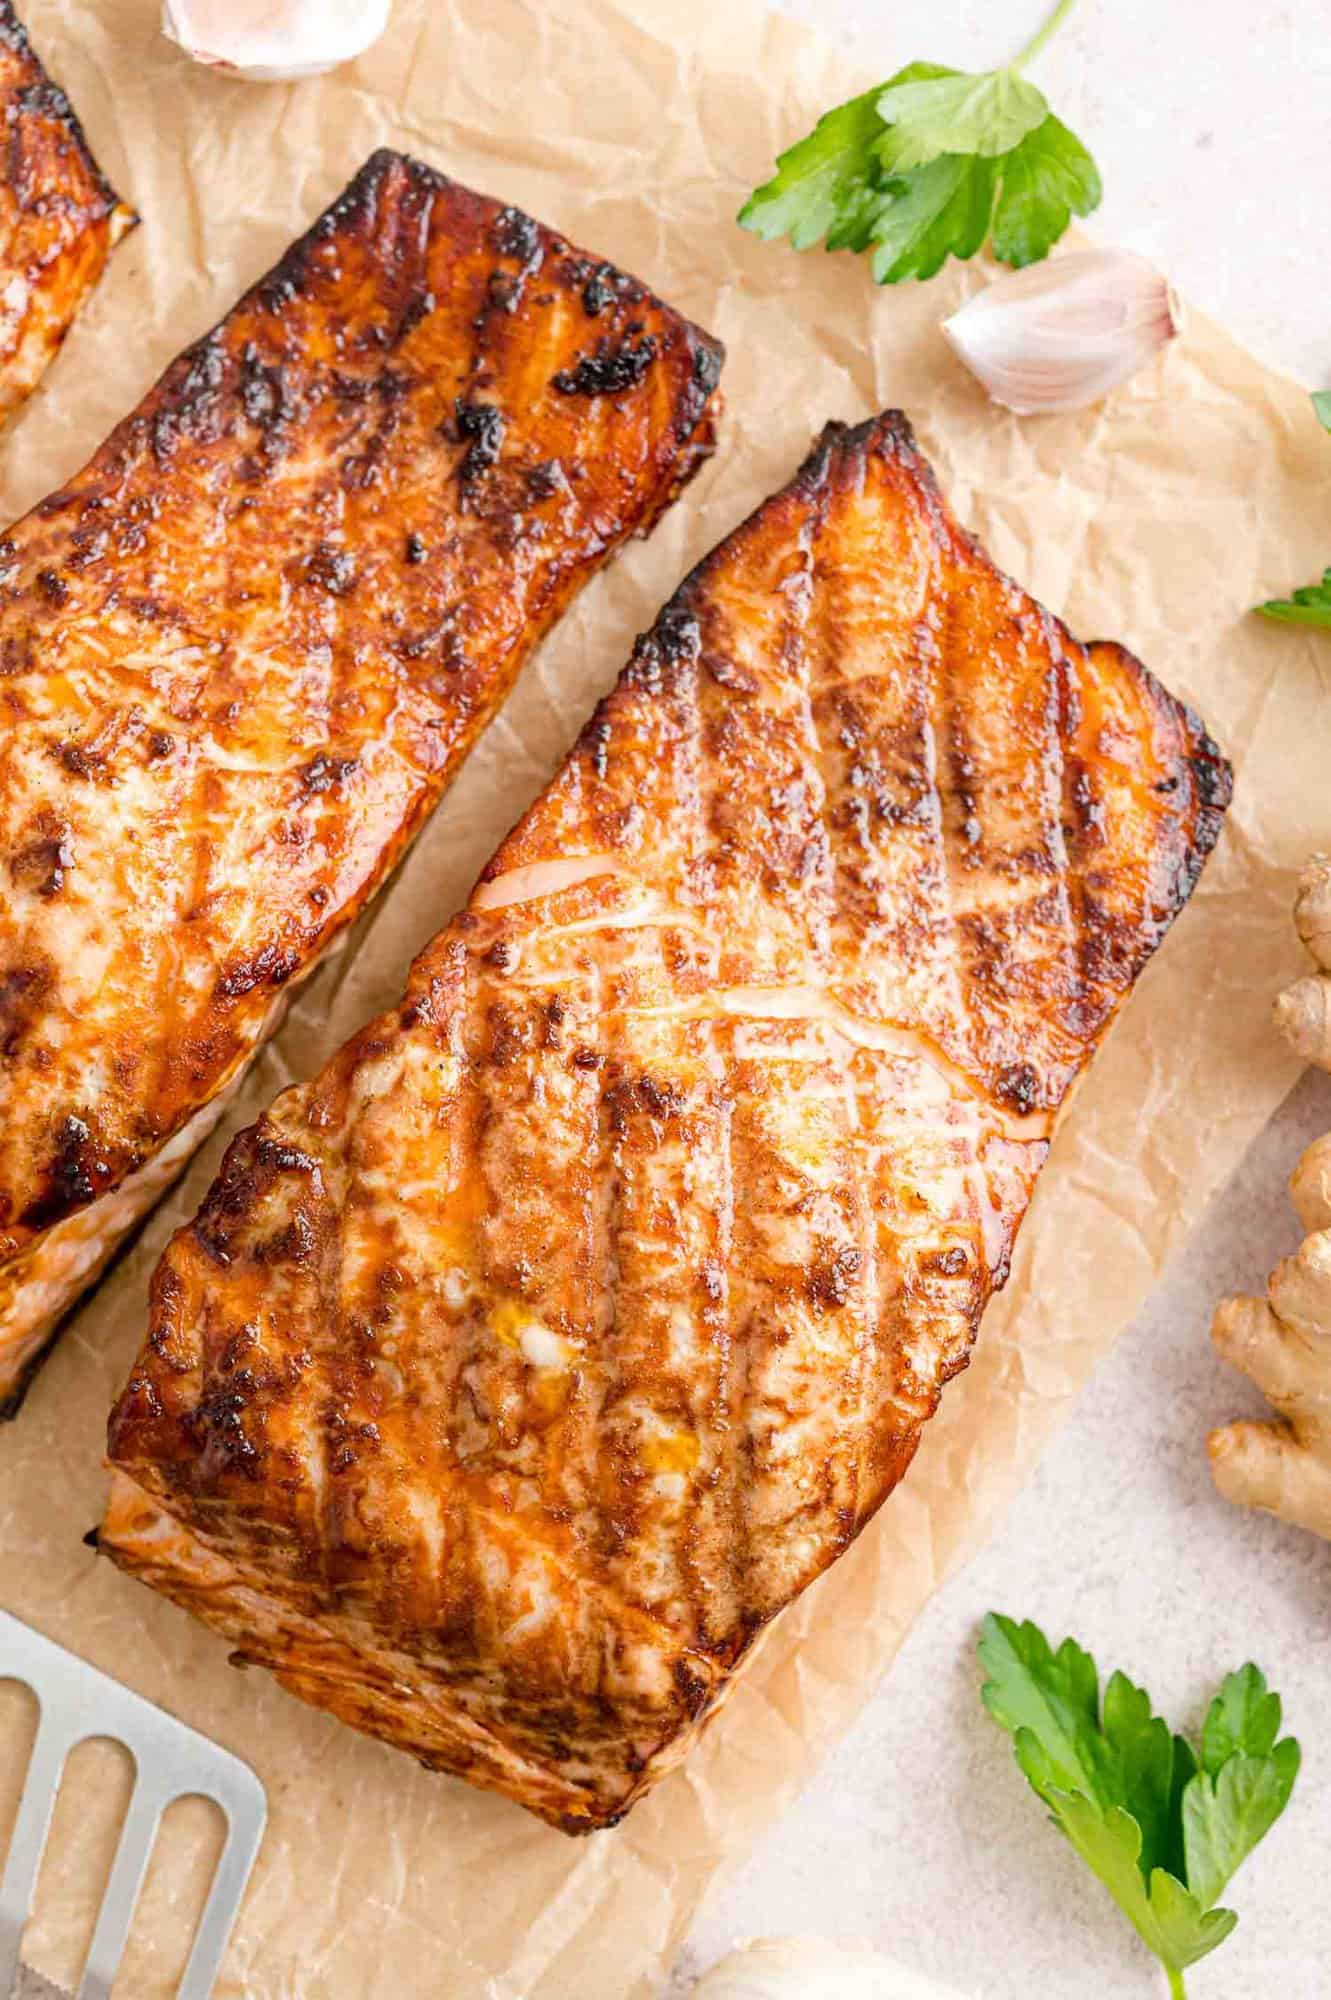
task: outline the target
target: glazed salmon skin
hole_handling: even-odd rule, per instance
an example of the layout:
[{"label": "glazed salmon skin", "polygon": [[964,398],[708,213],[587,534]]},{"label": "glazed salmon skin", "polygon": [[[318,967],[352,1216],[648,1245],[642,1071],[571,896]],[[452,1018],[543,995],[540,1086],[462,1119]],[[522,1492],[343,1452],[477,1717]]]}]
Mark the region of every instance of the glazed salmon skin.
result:
[{"label": "glazed salmon skin", "polygon": [[571,1832],[610,1825],[687,1751],[770,1621],[847,1547],[899,1480],[1007,1265],[1061,1103],[1195,884],[1229,802],[1229,768],[1198,720],[1117,644],[1084,645],[1002,574],[951,517],[902,417],[891,412],[854,430],[831,426],[798,475],[701,564],[662,613],[562,769],[487,868],[467,907],[419,956],[403,1000],[234,1142],[199,1216],[175,1236],[155,1276],[148,1336],[109,1425],[113,1488],[100,1546],[308,1700],[437,1767],[497,1789]]},{"label": "glazed salmon skin", "polygon": [[336,203],[214,330],[182,355],[76,477],[8,532],[0,551],[0,1399],[12,1411],[61,1317],[199,1144],[299,982],[376,892],[548,626],[627,536],[647,530],[709,452],[720,348],[636,282],[513,209],[457,186],[409,157],[375,154]]},{"label": "glazed salmon skin", "polygon": [[9,0],[0,0],[0,110],[6,142],[0,156],[0,421],[26,400],[60,347],[80,309],[101,275],[111,250],[138,221],[131,208],[119,198],[94,159],[69,100],[45,70]]}]

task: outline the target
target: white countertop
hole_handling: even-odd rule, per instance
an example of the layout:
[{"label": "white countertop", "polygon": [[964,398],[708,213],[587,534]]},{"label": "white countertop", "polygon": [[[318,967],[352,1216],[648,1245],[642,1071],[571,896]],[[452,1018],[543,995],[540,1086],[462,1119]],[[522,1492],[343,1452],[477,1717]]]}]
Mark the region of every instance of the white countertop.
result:
[{"label": "white countertop", "polygon": [[[799,1933],[870,1943],[982,2000],[1150,2000],[1164,1982],[1104,1893],[1053,1832],[1012,1762],[1009,1742],[981,1713],[973,1648],[979,1618],[990,1607],[1037,1619],[1057,1638],[1068,1632],[1148,1687],[1171,1720],[1194,1722],[1223,1672],[1255,1656],[1285,1698],[1287,1722],[1304,1742],[1305,1768],[1291,1809],[1232,1888],[1239,1930],[1188,1978],[1197,2000],[1325,2000],[1331,1993],[1331,1901],[1325,1893],[1331,1730],[1331,1545],[1229,1507],[1213,1493],[1202,1445],[1209,1424],[1261,1409],[1254,1391],[1214,1360],[1206,1334],[1212,1305],[1224,1291],[1263,1289],[1269,1266],[1298,1240],[1283,1185],[1303,1145],[1331,1125],[1331,1079],[1311,1075],[1294,1093],[1097,1378],[985,1550],[938,1594],[858,1721],[795,1805],[709,1900],[679,1970],[678,1990],[740,1937]],[[1091,233],[1156,257],[1186,297],[1215,316],[1265,360],[1315,387],[1331,383],[1331,314],[1322,253],[1331,194],[1331,19],[1324,0],[1295,8],[1288,0],[1084,0],[1033,75],[1098,158],[1107,192]],[[1046,11],[1040,0],[782,0],[787,11],[823,28],[865,36],[866,83],[916,57],[984,68],[1015,52]],[[1310,849],[1331,832],[1309,827]]]}]

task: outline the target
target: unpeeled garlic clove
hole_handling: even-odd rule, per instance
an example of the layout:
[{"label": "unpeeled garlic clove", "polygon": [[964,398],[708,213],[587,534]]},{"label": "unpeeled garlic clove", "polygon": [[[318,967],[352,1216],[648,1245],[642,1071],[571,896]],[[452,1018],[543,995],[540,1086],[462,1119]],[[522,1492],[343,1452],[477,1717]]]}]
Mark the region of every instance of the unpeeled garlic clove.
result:
[{"label": "unpeeled garlic clove", "polygon": [[1097,401],[1136,372],[1178,329],[1177,304],[1165,278],[1137,254],[1115,249],[1073,251],[1001,277],[972,297],[941,326],[957,354],[997,402],[1018,414],[1029,415],[1079,408]]},{"label": "unpeeled garlic clove", "polygon": [[363,53],[385,31],[391,0],[163,0],[161,31],[202,64],[254,81],[290,81],[321,74]]}]

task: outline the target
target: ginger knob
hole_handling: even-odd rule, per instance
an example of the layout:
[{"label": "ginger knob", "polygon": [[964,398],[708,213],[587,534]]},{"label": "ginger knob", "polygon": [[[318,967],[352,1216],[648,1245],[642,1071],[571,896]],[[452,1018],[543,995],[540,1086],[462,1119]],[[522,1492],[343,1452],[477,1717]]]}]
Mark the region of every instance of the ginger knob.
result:
[{"label": "ginger knob", "polygon": [[[1232,1297],[1221,1301],[1213,1320],[1212,1337],[1221,1356],[1246,1374],[1267,1397],[1278,1416],[1266,1422],[1235,1422],[1210,1432],[1208,1448],[1215,1483],[1226,1499],[1264,1508],[1287,1521],[1331,1538],[1331,1133],[1309,1146],[1291,1177],[1291,1196],[1308,1234],[1297,1251],[1274,1269],[1266,1298]],[[1331,1071],[1331,857],[1315,855],[1301,876],[1294,912],[1296,927],[1319,970],[1295,982],[1276,1002],[1275,1021],[1298,1054]]]}]

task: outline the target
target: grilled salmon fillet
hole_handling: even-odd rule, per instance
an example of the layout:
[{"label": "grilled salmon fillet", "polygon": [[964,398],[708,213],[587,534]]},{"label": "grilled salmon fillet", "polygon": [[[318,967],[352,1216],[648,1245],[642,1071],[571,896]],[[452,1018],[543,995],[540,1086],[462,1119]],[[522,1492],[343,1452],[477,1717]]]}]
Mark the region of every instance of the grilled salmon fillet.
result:
[{"label": "grilled salmon fillet", "polygon": [[1195,883],[1229,797],[1229,769],[1198,721],[1117,644],[1084,645],[1005,577],[950,517],[900,415],[831,429],[795,478],[701,564],[665,609],[558,775],[487,868],[467,907],[420,955],[403,1001],[234,1142],[208,1199],[159,1264],[146,1343],[110,1422],[113,1491],[100,1543],[118,1563],[198,1615],[295,1693],[432,1764],[501,1791],[569,1831],[610,1825],[686,1751],[768,1621],[843,1551],[899,1480],[1007,1265],[1061,1102]]},{"label": "grilled salmon fillet", "polygon": [[55,1323],[202,1138],[291,992],[382,883],[537,642],[575,592],[629,534],[647,529],[708,451],[720,349],[636,282],[513,210],[461,188],[407,157],[379,152],[320,221],[214,330],[179,358],[82,471],[0,540],[0,1399],[16,1400]]},{"label": "grilled salmon fillet", "polygon": [[25,400],[59,348],[83,302],[100,277],[110,251],[138,219],[116,195],[91,154],[69,101],[46,73],[9,1],[0,0],[0,115],[5,139],[0,157],[0,419]]}]

